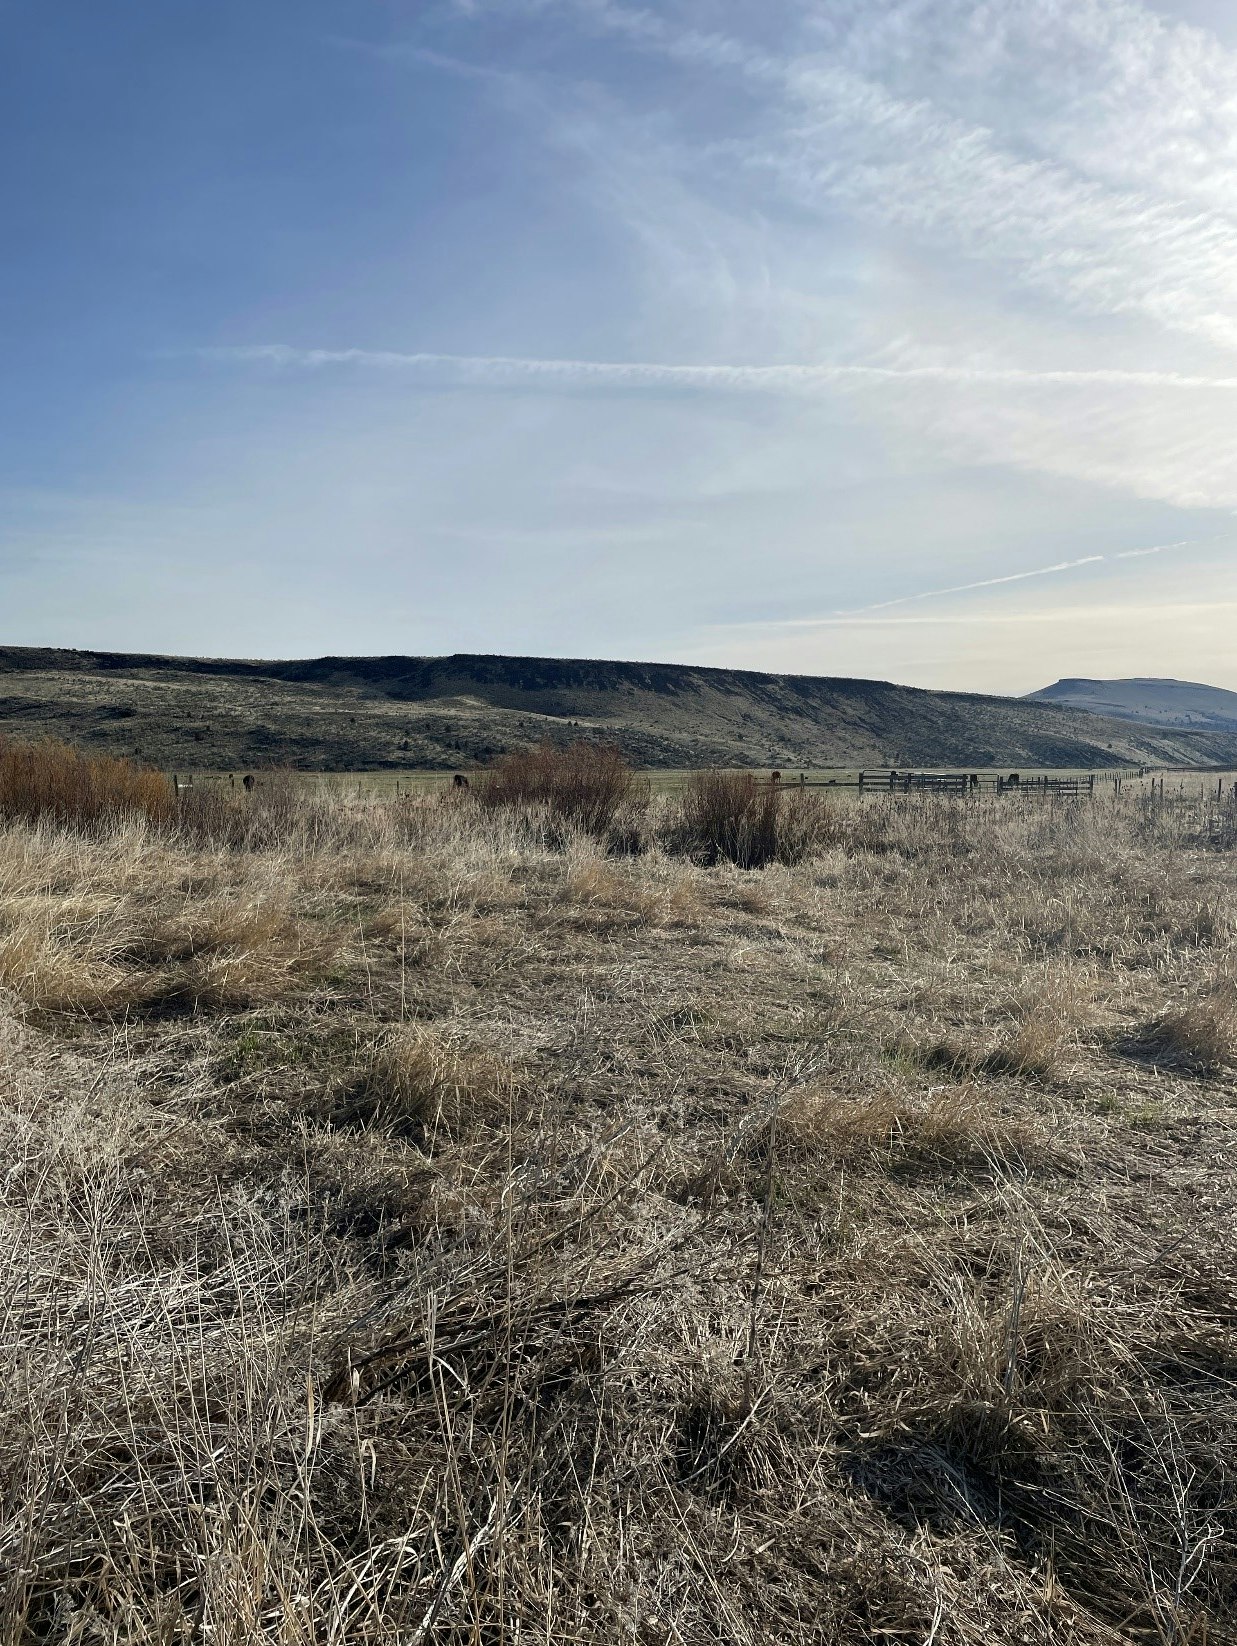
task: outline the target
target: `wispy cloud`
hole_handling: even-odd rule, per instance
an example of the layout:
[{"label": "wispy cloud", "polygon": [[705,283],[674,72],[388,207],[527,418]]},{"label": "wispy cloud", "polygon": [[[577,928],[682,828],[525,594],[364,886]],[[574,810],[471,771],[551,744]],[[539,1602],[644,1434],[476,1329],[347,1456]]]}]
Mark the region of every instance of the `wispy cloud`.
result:
[{"label": "wispy cloud", "polygon": [[[1084,313],[1134,317],[1232,350],[1237,349],[1237,62],[1200,31],[1167,24],[1144,7],[1106,0],[881,0],[827,11],[805,2],[788,8],[799,38],[775,53],[741,37],[697,27],[617,0],[560,0],[516,8],[561,15],[719,80],[739,80],[765,102],[755,135],[696,142],[695,160],[704,174],[744,168],[802,210],[820,212],[840,206],[987,265]],[[693,143],[681,136],[681,152],[690,159]]]},{"label": "wispy cloud", "polygon": [[1032,368],[962,361],[838,362],[811,365],[718,363],[693,364],[296,347],[275,343],[199,351],[205,361],[317,373],[339,370],[377,371],[435,387],[565,394],[695,394],[780,397],[809,405],[845,395],[865,420],[899,427],[957,462],[1009,465],[1027,471],[1065,475],[1186,506],[1237,508],[1237,469],[1231,457],[1237,438],[1237,377],[1156,369],[1093,367]]},{"label": "wispy cloud", "polygon": [[842,56],[851,67],[897,88],[917,88],[926,52],[937,92],[996,130],[1030,131],[1038,148],[1083,173],[1180,203],[1189,198],[1231,217],[1237,178],[1237,57],[1207,31],[1128,0],[899,0],[895,5],[876,0],[862,6],[814,12],[810,27],[817,45]]}]

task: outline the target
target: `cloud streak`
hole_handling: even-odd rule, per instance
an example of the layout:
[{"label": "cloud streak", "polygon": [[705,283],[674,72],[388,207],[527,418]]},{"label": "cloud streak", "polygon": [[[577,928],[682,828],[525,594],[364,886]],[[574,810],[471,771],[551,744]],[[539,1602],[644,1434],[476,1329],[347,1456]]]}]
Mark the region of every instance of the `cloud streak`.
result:
[{"label": "cloud streak", "polygon": [[197,350],[201,360],[316,370],[339,366],[445,376],[461,384],[483,387],[520,383],[535,387],[694,388],[739,392],[798,393],[850,384],[932,383],[1016,387],[1106,387],[1230,392],[1237,390],[1237,376],[1114,368],[1040,369],[943,363],[888,365],[868,363],[780,364],[687,364],[391,351],[356,348],[331,349],[271,343]]},{"label": "cloud streak", "polygon": [[1058,474],[1189,507],[1237,508],[1237,469],[1231,457],[1237,437],[1237,376],[1153,369],[1093,367],[1039,369],[962,360],[829,362],[811,365],[722,363],[693,364],[300,347],[271,343],[196,351],[202,362],[314,374],[354,371],[382,373],[427,388],[548,394],[765,396],[809,407],[847,396],[867,423],[900,426],[907,437],[961,463],[999,464],[1031,472]]}]

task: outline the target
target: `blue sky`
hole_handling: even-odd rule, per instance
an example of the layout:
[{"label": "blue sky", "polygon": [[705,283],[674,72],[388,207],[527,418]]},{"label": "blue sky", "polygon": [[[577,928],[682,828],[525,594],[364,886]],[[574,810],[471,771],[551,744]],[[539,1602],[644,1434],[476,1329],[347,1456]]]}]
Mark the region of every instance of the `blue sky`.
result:
[{"label": "blue sky", "polygon": [[471,650],[653,658],[872,676],[979,690],[1025,691],[1063,674],[1170,674],[1237,686],[1237,11],[1215,0],[1149,7],[1112,0],[548,0],[43,3],[0,0],[0,222],[0,618],[0,641],[252,656]]}]

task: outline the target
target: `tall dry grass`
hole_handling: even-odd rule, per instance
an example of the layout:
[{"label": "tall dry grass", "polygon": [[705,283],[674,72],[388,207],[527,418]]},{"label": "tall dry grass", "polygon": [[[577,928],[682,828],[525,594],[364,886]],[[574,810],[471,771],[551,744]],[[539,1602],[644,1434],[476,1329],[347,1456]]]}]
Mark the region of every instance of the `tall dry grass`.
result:
[{"label": "tall dry grass", "polygon": [[791,863],[775,855],[761,875],[661,849],[681,819],[672,799],[647,808],[647,851],[625,858],[536,805],[323,805],[304,796],[257,830],[10,824],[0,842],[0,1132],[0,1646],[191,1641],[347,1646],[581,1643],[1004,1646],[1237,1641],[1237,1375],[1230,1231],[1237,1090],[1229,1063],[1150,1055],[1134,1031],[1188,1002],[1215,1008],[1212,1045],[1226,1054],[1237,867],[1226,854],[1114,805],[1068,811],[914,798],[835,808]]}]

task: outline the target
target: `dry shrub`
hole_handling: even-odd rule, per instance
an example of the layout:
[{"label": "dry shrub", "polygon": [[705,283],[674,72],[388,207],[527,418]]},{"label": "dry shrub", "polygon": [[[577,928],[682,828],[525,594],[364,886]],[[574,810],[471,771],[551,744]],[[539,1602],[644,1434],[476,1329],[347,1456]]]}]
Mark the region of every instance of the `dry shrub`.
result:
[{"label": "dry shrub", "polygon": [[243,845],[250,813],[243,792],[239,795],[217,783],[188,786],[178,795],[177,824],[187,842],[196,845],[216,844],[237,847]]},{"label": "dry shrub", "polygon": [[551,815],[594,835],[604,835],[622,806],[631,799],[635,779],[619,748],[609,745],[578,741],[562,747],[546,742],[534,749],[515,752],[504,757],[475,780],[471,792],[482,806],[489,808],[526,805],[545,806]]},{"label": "dry shrub", "polygon": [[462,1045],[431,1026],[415,1025],[400,1028],[380,1044],[350,1096],[343,1118],[431,1139],[440,1134],[455,1136],[477,1124],[497,1121],[507,1114],[518,1082],[510,1064],[496,1055]]},{"label": "dry shrub", "polygon": [[633,857],[642,855],[653,844],[654,830],[651,822],[647,791],[633,792],[633,797],[622,802],[615,810],[604,833],[605,850],[609,855],[617,857]]},{"label": "dry shrub", "polygon": [[790,866],[835,847],[851,845],[855,822],[863,818],[863,808],[840,806],[828,798],[799,792],[793,785],[782,789],[778,828],[777,861]]},{"label": "dry shrub", "polygon": [[171,786],[162,774],[125,759],[85,755],[67,744],[54,741],[26,744],[0,740],[0,820],[33,824],[48,822],[64,827],[89,828],[113,824],[125,818],[140,817],[157,824],[168,824],[174,815],[175,801]]},{"label": "dry shrub", "polygon": [[709,866],[725,859],[744,869],[762,868],[777,859],[782,799],[780,787],[746,772],[711,770],[696,774],[685,790],[675,845]]},{"label": "dry shrub", "polygon": [[846,838],[846,827],[839,812],[826,799],[811,797],[747,772],[708,770],[695,775],[685,790],[677,814],[672,816],[665,831],[669,848],[710,866],[726,860],[743,870],[763,868],[774,862],[790,865]]}]

